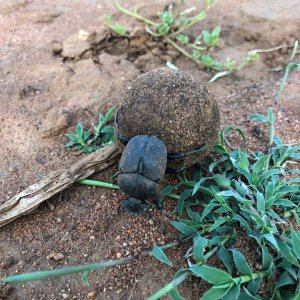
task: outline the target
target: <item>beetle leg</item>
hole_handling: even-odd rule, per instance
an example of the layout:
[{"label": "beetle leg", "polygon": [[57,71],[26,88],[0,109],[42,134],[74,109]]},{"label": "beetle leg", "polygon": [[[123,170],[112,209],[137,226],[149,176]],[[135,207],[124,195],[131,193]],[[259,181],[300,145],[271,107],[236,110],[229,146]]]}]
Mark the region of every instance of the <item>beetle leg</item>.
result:
[{"label": "beetle leg", "polygon": [[156,198],[153,202],[157,209],[161,211],[164,209],[163,204],[163,202],[159,199],[161,198]]},{"label": "beetle leg", "polygon": [[134,198],[130,197],[132,198],[125,199],[123,202],[123,207],[129,214],[136,215],[140,215],[144,213],[148,210],[149,206],[149,204],[148,204],[144,201]]}]

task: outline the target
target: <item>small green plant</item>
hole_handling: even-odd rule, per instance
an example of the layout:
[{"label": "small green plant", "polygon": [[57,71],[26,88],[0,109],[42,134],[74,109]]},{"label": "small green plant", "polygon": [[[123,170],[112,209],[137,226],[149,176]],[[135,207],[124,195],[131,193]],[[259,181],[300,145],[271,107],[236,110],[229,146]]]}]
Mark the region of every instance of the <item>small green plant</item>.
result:
[{"label": "small green plant", "polygon": [[105,25],[109,28],[119,36],[124,37],[124,36],[128,36],[127,31],[127,29],[123,26],[119,24],[113,24],[112,21],[112,17],[111,15],[107,15],[105,19]]},{"label": "small green plant", "polygon": [[92,152],[97,150],[101,148],[114,143],[114,131],[113,127],[108,125],[104,126],[106,124],[111,120],[114,114],[115,108],[111,108],[104,117],[100,112],[98,120],[98,124],[93,130],[89,130],[85,131],[84,130],[82,123],[78,123],[76,127],[75,134],[65,134],[71,140],[64,146],[72,148],[72,150],[79,150],[82,152]]},{"label": "small green plant", "polygon": [[[267,116],[255,114],[250,117],[251,120],[269,124],[269,138],[268,149],[265,153],[261,151],[255,153],[246,149],[246,139],[241,129],[228,126],[220,132],[219,141],[213,148],[211,154],[194,170],[193,174],[179,174],[177,183],[165,187],[162,191],[161,202],[167,197],[177,200],[174,212],[177,216],[176,221],[171,221],[171,225],[180,233],[178,240],[163,246],[154,245],[153,249],[138,256],[112,261],[60,269],[16,275],[0,279],[4,282],[12,283],[43,279],[78,273],[82,273],[82,281],[88,285],[87,276],[88,272],[105,267],[111,267],[130,262],[147,255],[151,255],[168,266],[173,266],[172,260],[166,255],[165,250],[189,242],[190,246],[185,256],[187,260],[186,267],[177,271],[173,280],[147,299],[155,300],[167,295],[172,299],[184,299],[176,288],[191,276],[206,281],[210,286],[199,299],[206,300],[249,300],[271,299],[278,300],[300,300],[300,170],[291,168],[295,164],[299,164],[300,156],[300,146],[282,143],[281,139],[275,135],[275,117],[270,107]],[[236,242],[242,240],[244,244],[252,243],[253,254],[258,253],[261,259],[255,263],[248,260],[244,247],[236,248]],[[226,135],[232,131],[237,132],[242,140],[241,148],[233,149]],[[212,256],[223,266],[219,268],[210,265]],[[95,182],[95,185],[118,188],[116,185]],[[282,85],[284,88],[288,76],[284,76]],[[94,184],[91,180],[82,184]],[[181,193],[176,195],[180,187]]]},{"label": "small green plant", "polygon": [[[187,34],[187,30],[194,26],[203,22],[206,18],[209,10],[217,1],[206,0],[206,8],[194,15],[190,14],[195,10],[194,6],[183,11],[175,11],[172,5],[171,5],[162,12],[160,14],[158,21],[147,19],[136,11],[131,11],[126,9],[115,2],[115,5],[119,11],[145,24],[145,31],[149,34],[156,40],[169,44],[182,54],[193,61],[198,65],[204,65],[206,68],[221,71],[215,75],[213,81],[221,77],[240,70],[248,64],[258,59],[258,54],[250,50],[241,63],[239,64],[234,61],[223,63],[214,59],[210,53],[213,49],[219,45],[219,36],[221,32],[221,27],[217,26],[211,31],[203,30],[198,36],[194,37]],[[109,22],[107,26],[115,31]]]}]

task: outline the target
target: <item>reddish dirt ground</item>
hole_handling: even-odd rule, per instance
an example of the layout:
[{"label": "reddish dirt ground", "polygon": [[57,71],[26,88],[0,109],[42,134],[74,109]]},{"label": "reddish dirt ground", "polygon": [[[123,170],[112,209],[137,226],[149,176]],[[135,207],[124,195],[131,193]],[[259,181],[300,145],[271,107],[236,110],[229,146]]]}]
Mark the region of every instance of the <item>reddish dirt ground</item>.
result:
[{"label": "reddish dirt ground", "polygon": [[[141,25],[118,13],[111,2],[92,0],[78,1],[20,0],[6,1],[0,1],[0,121],[1,146],[0,151],[0,204],[4,203],[14,195],[40,179],[41,175],[67,166],[81,158],[63,146],[67,141],[65,134],[73,132],[76,124],[79,120],[88,128],[95,124],[99,111],[103,112],[116,103],[122,89],[143,72],[165,65],[166,60],[171,60],[179,68],[204,81],[208,81],[212,73],[198,68],[193,63],[138,33]],[[113,259],[121,253],[122,257],[139,254],[145,249],[150,249],[154,243],[162,244],[175,240],[178,234],[169,225],[164,236],[160,231],[159,212],[151,210],[143,217],[131,217],[121,209],[121,201],[125,196],[122,192],[75,185],[40,206],[34,213],[24,216],[0,229],[0,277],[26,272]],[[186,262],[183,256],[188,247],[183,245],[179,251],[174,249],[167,252],[174,263],[174,269],[164,266],[149,256],[132,264],[95,272],[89,275],[90,286],[83,285],[79,275],[38,282],[26,283],[12,286],[0,284],[0,299],[145,299],[169,281],[179,266],[185,267]],[[215,53],[220,60],[229,57],[239,59],[250,49],[268,48],[283,44],[292,46],[300,31],[300,7],[297,1],[279,1],[270,9],[267,1],[243,0],[221,1],[211,9],[204,27],[211,29],[217,25],[222,25],[221,46]],[[290,48],[260,54],[260,60],[238,73],[209,84],[219,103],[222,126],[233,125],[241,127],[246,133],[250,149],[265,148],[264,134],[260,140],[252,135],[253,126],[246,117],[253,113],[265,113],[268,106],[272,105],[283,75],[283,68],[290,55]],[[300,143],[300,71],[290,76],[278,113],[276,132],[285,142]],[[76,38],[79,31],[96,32],[100,40],[106,33],[103,24],[104,16],[112,13],[115,19],[132,31],[136,30],[138,38],[130,43],[119,40],[100,42],[93,47],[87,47],[84,41],[79,42]],[[129,9],[136,5],[149,17],[153,16],[166,5],[166,1],[156,0],[149,4],[145,1],[119,1]],[[198,299],[207,286],[193,280],[187,280],[179,290],[188,299]],[[92,178],[107,181],[118,170],[115,166]],[[177,218],[171,213],[175,200],[168,200],[166,206],[168,220]],[[55,252],[63,254],[60,260],[49,259],[49,255]],[[62,55],[53,55],[53,50],[62,47]],[[198,1],[191,1],[185,5],[200,7]],[[174,178],[167,177],[166,182]]]}]

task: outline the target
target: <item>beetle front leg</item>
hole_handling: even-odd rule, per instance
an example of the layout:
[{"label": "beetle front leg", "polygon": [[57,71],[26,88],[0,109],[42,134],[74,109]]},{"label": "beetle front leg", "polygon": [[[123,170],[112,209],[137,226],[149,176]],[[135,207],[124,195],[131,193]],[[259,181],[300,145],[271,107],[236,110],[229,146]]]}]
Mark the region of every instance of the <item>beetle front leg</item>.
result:
[{"label": "beetle front leg", "polygon": [[129,214],[136,215],[141,215],[146,212],[149,208],[149,203],[148,205],[145,201],[131,197],[129,198],[124,200],[123,203],[123,207]]}]

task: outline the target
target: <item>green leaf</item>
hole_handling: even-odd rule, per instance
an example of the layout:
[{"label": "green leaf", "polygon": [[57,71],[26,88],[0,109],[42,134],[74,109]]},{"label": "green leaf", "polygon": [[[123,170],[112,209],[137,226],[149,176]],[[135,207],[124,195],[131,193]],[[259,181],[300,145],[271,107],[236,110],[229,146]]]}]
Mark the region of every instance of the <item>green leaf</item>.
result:
[{"label": "green leaf", "polygon": [[230,132],[230,131],[234,131],[238,133],[242,139],[242,142],[241,149],[244,149],[246,145],[246,140],[245,136],[243,132],[240,128],[236,128],[231,126],[228,126],[221,131],[220,136],[221,142],[224,146],[225,145],[231,146],[226,138],[226,134]]},{"label": "green leaf", "polygon": [[[274,185],[273,181],[272,181],[268,182],[268,183],[266,187],[265,196],[267,201],[273,196],[274,192],[275,185]],[[268,206],[267,208],[269,208]]]},{"label": "green leaf", "polygon": [[89,130],[85,132],[83,136],[83,141],[86,141],[89,137],[91,133],[91,130]]},{"label": "green leaf", "polygon": [[194,254],[196,261],[204,261],[205,259],[204,252],[206,247],[208,243],[208,239],[205,238],[200,236],[201,235],[198,235],[193,238],[194,250]]},{"label": "green leaf", "polygon": [[280,199],[275,201],[274,201],[273,205],[275,206],[282,207],[296,207],[297,205],[291,201],[287,199]]},{"label": "green leaf", "polygon": [[207,31],[203,30],[202,33],[203,39],[206,44],[210,44],[211,38],[211,34]]},{"label": "green leaf", "polygon": [[256,121],[265,123],[269,121],[268,120],[265,116],[258,114],[253,114],[249,116],[248,119],[252,121]]},{"label": "green leaf", "polygon": [[211,203],[207,205],[203,211],[201,217],[202,222],[206,216],[211,212],[213,208],[221,206],[219,204],[215,203]]},{"label": "green leaf", "polygon": [[249,283],[247,287],[247,290],[253,295],[257,294],[258,291],[261,283],[262,282],[262,278],[259,277],[254,280],[250,282]]},{"label": "green leaf", "polygon": [[278,192],[283,194],[290,193],[296,193],[300,192],[300,186],[296,186],[292,185],[289,186],[287,185],[283,186]]},{"label": "green leaf", "polygon": [[232,249],[233,257],[234,262],[239,272],[243,275],[249,275],[253,272],[252,271],[243,254],[239,251],[235,249]]},{"label": "green leaf", "polygon": [[288,71],[291,72],[295,70],[296,68],[300,68],[300,64],[298,63],[292,62],[288,64],[287,67]]},{"label": "green leaf", "polygon": [[76,134],[82,141],[83,133],[83,125],[80,123],[78,123],[76,127]]},{"label": "green leaf", "polygon": [[198,50],[194,50],[192,55],[193,57],[194,58],[198,60],[200,58],[201,54],[202,53]]},{"label": "green leaf", "polygon": [[79,142],[80,141],[77,135],[71,134],[66,134],[67,137],[72,140],[76,142]]},{"label": "green leaf", "polygon": [[242,216],[235,214],[232,218],[232,220],[235,220],[240,222],[240,224],[248,230],[251,231],[251,228],[244,218]]},{"label": "green leaf", "polygon": [[292,229],[291,234],[292,240],[293,250],[295,253],[298,260],[300,260],[300,238],[298,234],[293,230]]},{"label": "green leaf", "polygon": [[184,45],[189,43],[189,37],[185,35],[179,34],[181,35],[177,35],[176,37],[179,42]]},{"label": "green leaf", "polygon": [[259,215],[263,215],[265,211],[265,199],[263,195],[263,194],[258,191],[256,192],[257,206],[257,211],[261,214]]},{"label": "green leaf", "polygon": [[280,250],[281,255],[288,261],[292,264],[297,265],[295,266],[299,267],[299,263],[295,256],[292,253],[286,242],[282,240],[279,238],[276,239],[276,240]]},{"label": "green leaf", "polygon": [[241,202],[244,202],[245,199],[238,194],[238,193],[232,190],[226,190],[228,191],[223,191],[218,193],[218,195],[226,197],[232,197]]},{"label": "green leaf", "polygon": [[268,107],[267,112],[268,110],[268,121],[270,124],[274,124],[275,122],[275,117],[271,107]]},{"label": "green leaf", "polygon": [[176,207],[174,211],[175,212],[177,212],[180,218],[182,216],[182,212],[184,205],[185,200],[191,195],[192,191],[191,189],[187,189],[185,190],[184,190],[180,197],[180,198]]},{"label": "green leaf", "polygon": [[195,234],[197,233],[197,229],[196,231],[195,229],[184,224],[176,221],[171,221],[170,223],[178,230],[184,235],[186,236]]},{"label": "green leaf", "polygon": [[166,24],[163,24],[159,26],[158,29],[158,33],[161,35],[166,35],[170,30],[170,26]]},{"label": "green leaf", "polygon": [[81,278],[82,282],[86,285],[89,285],[89,282],[87,276],[89,272],[88,271],[84,271],[86,272],[83,272]]},{"label": "green leaf", "polygon": [[269,270],[273,263],[273,259],[272,255],[268,252],[267,248],[263,245],[261,245],[262,253],[262,270],[265,271]]},{"label": "green leaf", "polygon": [[217,174],[213,176],[213,179],[219,186],[224,188],[230,186],[231,182],[231,181],[224,176],[219,174]]},{"label": "green leaf", "polygon": [[71,147],[78,143],[77,141],[72,140],[70,141],[66,144],[65,143],[65,147]]},{"label": "green leaf", "polygon": [[227,286],[222,288],[221,288],[217,286],[213,286],[211,289],[204,293],[204,295],[199,299],[202,300],[214,300],[223,298],[228,292],[230,288],[230,285]]},{"label": "green leaf", "polygon": [[174,185],[170,185],[165,187],[161,190],[161,194],[165,196],[169,195],[173,190],[175,187]]},{"label": "green leaf", "polygon": [[203,21],[206,17],[206,13],[204,10],[202,11],[197,15],[194,17],[198,22],[199,22]]},{"label": "green leaf", "polygon": [[229,273],[232,274],[233,270],[231,255],[230,257],[228,250],[221,244],[219,247],[217,254],[219,258],[223,263]]},{"label": "green leaf", "polygon": [[283,272],[285,273],[281,274],[279,279],[276,283],[273,290],[273,299],[275,295],[277,290],[282,287],[288,285],[293,285],[295,283],[293,279],[289,276],[288,272]]},{"label": "green leaf", "polygon": [[279,249],[279,247],[276,239],[272,233],[267,233],[269,234],[265,234],[261,237],[264,237],[273,247],[277,252]]},{"label": "green leaf", "polygon": [[104,124],[110,121],[114,115],[115,111],[115,107],[113,107],[109,109],[104,118]]},{"label": "green leaf", "polygon": [[223,217],[219,219],[216,220],[209,229],[209,233],[210,232],[214,230],[219,227],[219,226],[223,224],[228,220],[227,216],[226,216],[224,217]]},{"label": "green leaf", "polygon": [[170,25],[173,21],[173,17],[171,12],[167,10],[164,10],[161,16],[162,21],[165,25],[166,24]]},{"label": "green leaf", "polygon": [[270,155],[266,155],[262,157],[258,159],[258,160],[253,166],[253,172],[257,173],[255,174],[260,174],[261,172],[266,170],[268,167],[269,162],[270,158]]},{"label": "green leaf", "polygon": [[[238,299],[240,292],[240,285],[233,285],[233,287],[232,285],[225,296],[223,296],[222,300],[234,300]],[[217,300],[215,299],[214,299],[212,300]]]},{"label": "green leaf", "polygon": [[223,155],[227,155],[228,153],[228,152],[225,147],[219,144],[213,146],[213,150],[219,154]]},{"label": "green leaf", "polygon": [[110,28],[116,33],[118,34],[116,35],[122,36],[126,35],[126,29],[125,27],[120,25],[121,24],[113,24],[115,25],[111,25]]},{"label": "green leaf", "polygon": [[212,34],[214,36],[219,36],[219,35],[221,31],[221,26],[217,26],[213,29]]},{"label": "green leaf", "polygon": [[181,296],[176,288],[175,288],[171,290],[168,295],[170,296],[168,297],[172,300],[185,300],[185,298]]},{"label": "green leaf", "polygon": [[238,299],[239,300],[262,300],[262,298],[251,295],[250,292],[249,293],[245,287],[242,288],[246,291],[248,292],[244,292],[240,293],[240,295]]},{"label": "green leaf", "polygon": [[297,279],[297,274],[295,270],[292,266],[287,260],[284,260],[278,264],[277,267],[278,267],[285,269],[296,281]]},{"label": "green leaf", "polygon": [[230,274],[216,268],[204,265],[202,266],[194,265],[190,267],[190,270],[198,277],[200,277],[204,280],[212,284],[219,284],[229,282],[230,284],[233,280]]},{"label": "green leaf", "polygon": [[199,213],[192,211],[188,206],[186,209],[187,214],[191,220],[192,220],[197,223],[201,223],[201,218],[200,214],[197,214]]},{"label": "green leaf", "polygon": [[201,58],[201,60],[205,66],[209,68],[213,66],[214,64],[214,60],[208,55],[202,55]]},{"label": "green leaf", "polygon": [[155,300],[162,299],[160,298],[171,291],[184,281],[191,273],[189,269],[183,269],[179,271],[178,271],[171,282],[170,282],[154,294],[150,296],[147,300]]},{"label": "green leaf", "polygon": [[237,165],[243,170],[247,172],[249,171],[249,164],[250,164],[248,159],[247,154],[244,154],[241,159],[237,162]]},{"label": "green leaf", "polygon": [[258,183],[259,185],[262,184],[263,181],[268,178],[274,175],[281,175],[283,174],[283,170],[277,169],[271,169],[273,170],[269,170],[265,172],[261,175],[259,179],[259,183]]},{"label": "green leaf", "polygon": [[157,259],[162,262],[172,267],[173,265],[172,263],[165,254],[161,248],[156,245],[155,244],[151,252],[149,253],[152,255]]}]

